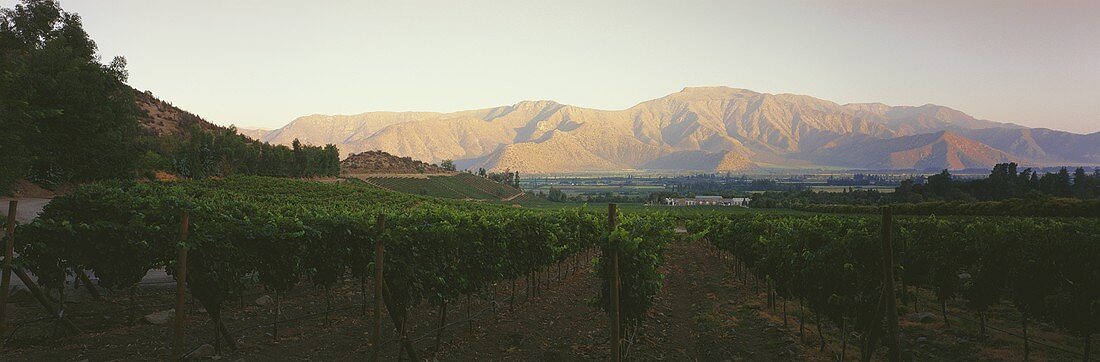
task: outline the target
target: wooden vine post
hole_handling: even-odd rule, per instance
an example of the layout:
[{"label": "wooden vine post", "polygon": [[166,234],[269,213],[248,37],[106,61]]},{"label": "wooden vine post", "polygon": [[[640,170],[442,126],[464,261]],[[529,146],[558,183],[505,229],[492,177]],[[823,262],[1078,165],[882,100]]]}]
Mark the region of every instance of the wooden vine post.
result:
[{"label": "wooden vine post", "polygon": [[[611,304],[612,302],[611,312],[612,336],[611,343],[612,361],[616,362],[621,361],[621,341],[620,318],[620,287],[619,264],[619,254],[618,245],[610,244],[609,248],[612,252],[611,258],[612,270],[612,281],[610,286]],[[616,204],[608,204],[609,232],[613,232],[617,228],[618,218]]]},{"label": "wooden vine post", "polygon": [[188,240],[189,224],[189,214],[185,210],[182,215],[181,228],[181,234],[176,275],[177,275],[177,285],[175,309],[175,316],[173,324],[173,345],[172,360],[177,361],[181,360],[183,347],[183,329],[185,313],[184,310],[187,274],[187,257],[188,249],[186,245],[182,245]]},{"label": "wooden vine post", "polygon": [[888,347],[888,361],[898,361],[900,358],[899,327],[895,292],[894,265],[892,241],[893,220],[891,207],[887,206],[882,209],[882,247],[884,266],[884,296],[886,323],[886,343]]},{"label": "wooden vine post", "polygon": [[14,251],[14,233],[16,217],[16,213],[18,201],[10,200],[9,205],[6,226],[6,237],[3,237],[5,244],[5,250],[2,274],[2,281],[0,281],[0,336],[6,336],[6,309],[7,297],[10,291],[11,267]]},{"label": "wooden vine post", "polygon": [[[384,247],[383,241],[381,237],[376,240],[375,253],[375,272],[374,295],[373,332],[373,349],[371,357],[372,361],[379,361],[381,345],[381,326],[382,324],[381,313],[383,306],[382,288],[384,281],[383,275]],[[380,213],[377,218],[378,235],[385,229],[385,215]]]}]

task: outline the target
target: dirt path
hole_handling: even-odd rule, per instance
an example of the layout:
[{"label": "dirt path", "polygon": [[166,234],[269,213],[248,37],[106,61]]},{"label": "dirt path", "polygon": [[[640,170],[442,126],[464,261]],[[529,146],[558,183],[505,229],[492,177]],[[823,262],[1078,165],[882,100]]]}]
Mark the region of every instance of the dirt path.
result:
[{"label": "dirt path", "polygon": [[576,274],[566,277],[563,282],[552,284],[549,290],[516,305],[515,311],[511,313],[504,312],[495,323],[491,317],[478,321],[472,329],[466,329],[454,335],[437,356],[440,360],[529,360],[550,361],[599,360],[609,358],[607,323],[607,318],[598,309],[591,306],[588,301],[597,293],[598,282],[589,264],[582,262]]},{"label": "dirt path", "polygon": [[525,195],[525,192],[522,192],[521,190],[521,192],[515,195],[505,198],[501,199],[501,201],[508,202],[506,201],[511,201],[518,197]]},{"label": "dirt path", "polygon": [[718,258],[707,254],[705,247],[698,243],[679,243],[670,246],[665,255],[665,282],[649,318],[638,332],[639,336],[629,357],[639,360],[689,360],[708,361],[747,360],[758,361],[806,359],[802,354],[802,348],[790,334],[758,315],[759,304],[752,295],[733,283],[727,270]]},{"label": "dirt path", "polygon": [[[719,258],[707,254],[703,245],[695,243],[676,243],[667,250],[664,270],[665,283],[648,318],[639,329],[628,356],[631,360],[690,360],[713,361],[736,360],[768,361],[772,360],[815,359],[802,353],[802,348],[790,334],[758,314],[759,303],[754,296],[735,285]],[[600,311],[590,306],[588,302],[596,293],[598,282],[592,272],[584,272],[566,282],[566,288],[557,287],[547,294],[533,298],[497,324],[477,327],[473,333],[458,333],[437,358],[444,360],[492,359],[557,361],[562,360],[601,360],[609,358],[607,319]]]},{"label": "dirt path", "polygon": [[[39,215],[43,209],[52,199],[50,198],[20,198],[0,197],[0,219],[6,219],[9,205],[9,201],[14,200],[18,201],[18,208],[16,214],[16,220],[20,223],[29,223]],[[0,225],[0,230],[4,227]]]}]

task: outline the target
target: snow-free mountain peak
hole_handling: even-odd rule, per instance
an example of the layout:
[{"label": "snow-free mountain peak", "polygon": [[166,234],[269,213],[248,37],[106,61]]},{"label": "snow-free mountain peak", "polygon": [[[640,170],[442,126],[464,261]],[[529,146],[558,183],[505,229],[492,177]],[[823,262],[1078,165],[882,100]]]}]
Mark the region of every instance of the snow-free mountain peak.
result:
[{"label": "snow-free mountain peak", "polygon": [[423,112],[373,112],[347,116],[312,115],[298,118],[285,127],[263,134],[263,140],[286,144],[297,138],[310,144],[335,143],[344,155],[374,149],[433,162],[452,158],[460,168],[510,169],[525,172],[615,171],[624,169],[735,170],[775,167],[811,168],[830,167],[886,169],[987,168],[997,161],[1010,160],[1026,164],[1074,163],[1100,164],[1100,142],[1089,142],[1097,136],[1045,130],[1040,138],[1025,127],[979,119],[948,107],[929,104],[918,106],[892,106],[880,103],[851,103],[843,105],[805,95],[759,93],[752,90],[720,87],[692,87],[621,110],[602,110],[571,106],[548,100],[522,101],[508,106],[447,113]]}]

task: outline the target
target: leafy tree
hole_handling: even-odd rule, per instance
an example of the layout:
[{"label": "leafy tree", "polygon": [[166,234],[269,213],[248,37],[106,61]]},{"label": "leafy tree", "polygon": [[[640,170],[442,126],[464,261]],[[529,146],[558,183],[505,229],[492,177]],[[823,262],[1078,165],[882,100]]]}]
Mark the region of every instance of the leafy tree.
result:
[{"label": "leafy tree", "polygon": [[138,155],[135,142],[138,129],[132,92],[124,83],[127,77],[125,58],[118,57],[108,64],[100,64],[95,44],[84,30],[79,15],[64,12],[57,2],[45,0],[25,0],[23,4],[0,11],[0,63],[4,69],[0,76],[0,120],[6,134],[0,137],[3,158],[16,160],[0,174],[0,186],[15,178],[25,177],[47,185],[128,176]]},{"label": "leafy tree", "polygon": [[446,159],[441,161],[440,167],[448,171],[456,171],[456,167],[452,159]]},{"label": "leafy tree", "polygon": [[1096,190],[1097,185],[1100,185],[1100,178],[1090,177],[1082,167],[1078,167],[1075,171],[1073,178],[1073,193],[1074,197],[1084,199],[1096,197]]},{"label": "leafy tree", "polygon": [[548,201],[559,202],[563,202],[567,201],[567,195],[560,190],[553,187],[550,187],[549,191],[544,196]]},{"label": "leafy tree", "polygon": [[1072,189],[1070,176],[1066,168],[1061,168],[1058,173],[1047,173],[1040,178],[1040,183],[1041,191],[1049,195],[1065,197],[1069,197],[1072,196]]},{"label": "leafy tree", "polygon": [[315,147],[296,142],[293,149],[254,141],[238,134],[234,128],[200,127],[203,119],[185,112],[180,122],[183,132],[169,136],[142,135],[138,122],[138,107],[134,106],[136,96],[147,97],[152,95],[138,94],[126,84],[126,59],[119,57],[106,64],[100,62],[95,44],[83,30],[80,16],[63,11],[55,0],[26,0],[13,8],[0,10],[0,130],[0,190],[7,191],[14,180],[24,178],[46,186],[113,178],[151,177],[156,170],[172,171],[183,177],[200,178],[238,173],[294,177],[331,176],[339,174],[339,153],[335,146]]}]

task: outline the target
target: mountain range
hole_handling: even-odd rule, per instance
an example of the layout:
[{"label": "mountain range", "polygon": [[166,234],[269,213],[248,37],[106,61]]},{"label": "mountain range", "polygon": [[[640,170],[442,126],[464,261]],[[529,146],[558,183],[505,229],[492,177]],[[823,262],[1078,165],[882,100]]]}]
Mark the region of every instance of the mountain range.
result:
[{"label": "mountain range", "polygon": [[832,168],[888,170],[922,170],[988,168],[996,163],[1012,161],[1028,166],[1100,165],[1100,132],[1085,135],[978,119],[957,110],[938,105],[892,106],[879,103],[840,104],[804,95],[762,93],[726,87],[692,87],[657,99],[646,101],[624,110],[599,110],[566,105],[551,101],[524,101],[513,105],[448,113],[424,112],[371,112],[352,115],[312,115],[300,117],[276,130],[244,129],[242,133],[266,142],[289,144],[295,139],[314,144],[336,144],[344,155],[376,149],[431,162],[452,159],[459,168],[507,169],[528,173],[553,173],[587,171],[617,171],[631,169],[712,171],[747,171],[755,169],[809,169]]}]

